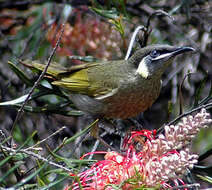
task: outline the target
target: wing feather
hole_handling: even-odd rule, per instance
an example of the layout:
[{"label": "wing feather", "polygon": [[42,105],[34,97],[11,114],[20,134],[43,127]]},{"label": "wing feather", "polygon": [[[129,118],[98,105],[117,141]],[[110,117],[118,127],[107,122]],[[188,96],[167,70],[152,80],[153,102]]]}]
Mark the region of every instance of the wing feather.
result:
[{"label": "wing feather", "polygon": [[90,82],[88,77],[87,70],[88,69],[83,69],[76,72],[70,74],[64,77],[64,76],[59,80],[52,82],[52,84],[59,86],[60,86],[69,90],[76,93],[85,94],[91,96],[97,96],[101,94],[105,94],[110,92],[113,89],[103,88],[96,83],[95,84]]},{"label": "wing feather", "polygon": [[[103,64],[105,62],[97,63],[90,63],[71,66],[71,67],[67,68],[60,65],[55,62],[51,62],[50,66],[49,66],[46,74],[52,78],[53,80],[52,85],[56,85],[69,90],[72,92],[82,94],[88,95],[92,97],[98,97],[109,93],[113,91],[113,86],[109,87],[109,86],[104,84],[105,82],[105,75],[104,70],[102,73],[101,69],[100,64]],[[43,64],[38,61],[26,60],[23,61],[19,60],[20,63],[30,68],[30,69],[34,69],[37,71],[43,71],[46,66],[46,63]],[[92,69],[94,73],[90,75],[91,71]],[[98,76],[96,77],[92,76],[92,79],[91,76],[92,75]],[[98,71],[99,68],[101,72]]]}]

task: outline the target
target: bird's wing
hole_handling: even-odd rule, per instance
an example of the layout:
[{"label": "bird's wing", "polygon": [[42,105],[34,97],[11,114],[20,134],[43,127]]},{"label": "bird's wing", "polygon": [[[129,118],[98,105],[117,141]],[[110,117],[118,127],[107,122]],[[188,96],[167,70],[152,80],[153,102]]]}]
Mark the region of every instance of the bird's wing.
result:
[{"label": "bird's wing", "polygon": [[88,69],[82,69],[80,70],[75,72],[67,73],[60,74],[60,80],[55,80],[57,81],[52,82],[52,84],[65,88],[73,92],[81,94],[84,94],[95,97],[96,96],[103,95],[108,93],[113,90],[112,89],[103,87],[98,83],[93,83],[89,80],[88,73]]},{"label": "bird's wing", "polygon": [[[98,65],[102,63],[90,63],[75,65],[68,68],[64,67],[60,65],[55,62],[51,62],[51,63],[47,70],[46,75],[53,80],[52,85],[56,85],[69,90],[72,92],[77,93],[89,95],[94,97],[102,95],[104,95],[111,92],[113,90],[112,89],[104,87],[97,81],[95,82],[91,82],[88,76],[88,69],[89,69]],[[20,63],[29,68],[36,71],[42,71],[45,69],[46,65],[45,63],[43,64],[38,61],[26,60],[23,61],[19,60]]]},{"label": "bird's wing", "polygon": [[[91,63],[75,65],[71,66],[67,68],[62,66],[56,62],[51,62],[47,70],[46,74],[47,74],[53,77],[58,79],[59,78],[65,74],[69,74],[80,70],[95,66],[99,64],[100,63]],[[33,70],[38,71],[43,71],[45,68],[47,63],[45,62],[44,64],[37,60],[33,61],[28,59],[26,60],[18,60],[21,64]]]}]

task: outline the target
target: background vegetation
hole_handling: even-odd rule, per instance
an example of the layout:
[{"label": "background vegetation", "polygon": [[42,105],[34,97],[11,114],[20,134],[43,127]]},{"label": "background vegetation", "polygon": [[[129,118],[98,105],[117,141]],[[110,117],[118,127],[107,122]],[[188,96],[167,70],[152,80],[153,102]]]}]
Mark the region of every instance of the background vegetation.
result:
[{"label": "background vegetation", "polygon": [[[179,115],[193,109],[211,102],[212,92],[211,88],[212,72],[211,66],[212,56],[212,2],[204,0],[186,0],[177,1],[161,0],[151,1],[133,0],[129,1],[123,0],[98,0],[69,0],[63,1],[35,0],[31,1],[23,0],[0,0],[0,102],[11,101],[28,93],[37,79],[38,75],[18,64],[16,59],[27,59],[44,61],[48,60],[58,40],[64,22],[64,31],[59,45],[52,59],[65,66],[80,64],[80,60],[72,60],[68,56],[93,56],[85,59],[95,58],[111,60],[124,59],[132,32],[139,25],[146,26],[148,18],[156,11],[161,10],[165,11],[174,18],[174,20],[162,14],[152,17],[150,24],[151,31],[147,44],[161,43],[179,46],[184,45],[191,46],[197,50],[195,54],[190,54],[178,57],[173,64],[166,72],[163,77],[163,87],[159,98],[150,109],[136,118],[137,122],[145,128],[156,129],[171,121]],[[72,179],[67,175],[69,171],[78,172],[85,168],[92,161],[78,160],[80,156],[93,150],[108,150],[105,146],[89,133],[90,129],[95,126],[93,119],[75,108],[71,103],[66,93],[55,87],[51,87],[47,80],[42,80],[35,90],[31,99],[26,105],[17,122],[15,122],[17,114],[23,102],[20,98],[15,102],[9,102],[0,108],[0,143],[1,147],[0,156],[0,188],[5,189],[10,187],[30,189],[63,189],[66,184],[70,184]],[[212,176],[211,164],[212,132],[209,128],[200,132],[198,137],[192,145],[195,152],[202,156],[198,164],[202,166],[191,171],[193,182],[199,182],[203,188],[211,185],[196,176],[197,173],[206,176]],[[103,139],[115,149],[119,149],[120,143],[127,131],[131,129],[132,124],[126,121],[114,120],[114,127],[108,123],[101,123],[99,132]],[[11,60],[14,64],[7,64]],[[97,155],[94,159],[101,159]],[[208,111],[212,111],[209,105]]]}]

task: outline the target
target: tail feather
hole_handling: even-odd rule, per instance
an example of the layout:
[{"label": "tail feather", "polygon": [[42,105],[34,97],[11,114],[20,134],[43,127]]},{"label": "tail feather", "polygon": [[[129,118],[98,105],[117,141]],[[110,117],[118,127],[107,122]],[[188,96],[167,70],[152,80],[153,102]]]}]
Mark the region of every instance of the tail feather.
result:
[{"label": "tail feather", "polygon": [[[68,70],[64,67],[63,67],[55,62],[51,62],[51,63],[47,70],[46,74],[47,74],[56,78],[58,78],[59,74],[66,73],[67,71]],[[43,71],[45,68],[47,63],[45,63],[43,64],[36,60],[37,61],[27,60],[23,60],[25,61],[19,60],[19,64],[20,63],[25,66],[33,70],[34,68],[37,71]]]}]

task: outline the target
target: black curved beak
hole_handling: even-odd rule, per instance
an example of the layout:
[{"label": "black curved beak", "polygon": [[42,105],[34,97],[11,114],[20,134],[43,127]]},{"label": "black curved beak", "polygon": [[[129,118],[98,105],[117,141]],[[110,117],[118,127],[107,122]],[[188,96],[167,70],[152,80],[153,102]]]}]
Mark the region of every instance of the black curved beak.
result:
[{"label": "black curved beak", "polygon": [[195,51],[195,49],[191,47],[182,46],[184,47],[175,48],[177,49],[173,51],[172,54],[173,55],[177,55],[187,52],[191,51]]}]

